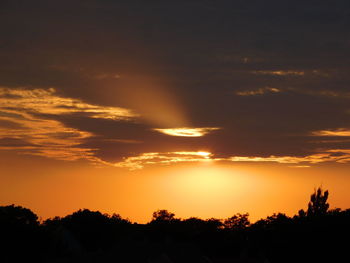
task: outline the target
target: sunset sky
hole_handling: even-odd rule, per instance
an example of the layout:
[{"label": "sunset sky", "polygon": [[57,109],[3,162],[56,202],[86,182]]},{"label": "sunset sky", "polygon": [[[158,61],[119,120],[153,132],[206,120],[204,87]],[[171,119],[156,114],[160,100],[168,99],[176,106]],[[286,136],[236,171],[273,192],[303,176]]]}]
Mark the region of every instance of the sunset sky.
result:
[{"label": "sunset sky", "polygon": [[197,0],[176,1],[144,0],[74,0],[46,1],[2,0],[0,7],[0,205],[16,204],[28,207],[44,219],[55,216],[64,216],[81,208],[114,213],[141,223],[148,222],[156,209],[168,209],[179,217],[226,218],[236,213],[249,213],[252,222],[279,211],[291,215],[306,207],[311,193],[318,185],[329,190],[331,208],[350,208],[350,202],[350,2],[346,0],[325,1]]}]

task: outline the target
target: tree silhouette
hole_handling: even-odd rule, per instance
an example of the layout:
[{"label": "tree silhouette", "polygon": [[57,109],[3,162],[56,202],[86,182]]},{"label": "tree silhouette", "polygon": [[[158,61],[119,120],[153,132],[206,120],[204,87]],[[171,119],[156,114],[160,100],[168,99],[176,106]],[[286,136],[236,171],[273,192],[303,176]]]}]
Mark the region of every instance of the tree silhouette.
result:
[{"label": "tree silhouette", "polygon": [[7,206],[0,206],[0,250],[1,262],[24,262],[23,260],[38,262],[38,251],[44,247],[44,238],[43,234],[40,230],[40,227],[37,215],[29,209],[20,206],[11,205]]},{"label": "tree silhouette", "polygon": [[248,220],[249,215],[248,213],[242,214],[239,213],[227,219],[224,222],[224,227],[227,229],[232,229],[230,230],[239,229],[243,229],[250,225],[250,223],[249,218]]},{"label": "tree silhouette", "polygon": [[208,228],[213,229],[218,229],[222,228],[223,225],[222,220],[214,218],[209,218],[211,219],[207,219],[205,222]]},{"label": "tree silhouette", "polygon": [[49,219],[44,222],[45,226],[52,229],[59,229],[62,227],[71,234],[78,241],[82,244],[84,249],[91,251],[97,250],[110,245],[119,241],[123,234],[131,223],[128,220],[122,219],[120,215],[114,214],[111,216],[102,213],[98,211],[91,211],[87,209],[81,209],[63,218],[58,217],[51,219]]},{"label": "tree silhouette", "polygon": [[14,225],[30,225],[35,226],[39,224],[37,215],[33,213],[30,209],[24,208],[20,206],[16,206],[12,204],[13,205],[5,206],[0,206],[0,221],[1,225],[7,225],[5,226]]},{"label": "tree silhouette", "polygon": [[310,198],[310,202],[308,204],[307,216],[317,216],[326,214],[328,210],[329,207],[329,203],[328,205],[327,201],[329,194],[328,190],[325,191],[324,192],[320,186],[318,189],[314,191]]},{"label": "tree silhouette", "polygon": [[164,210],[158,210],[154,212],[152,217],[152,221],[161,222],[169,222],[175,220],[175,214],[163,209]]},{"label": "tree silhouette", "polygon": [[320,188],[316,188],[309,199],[308,209],[299,211],[299,216],[290,217],[282,213],[276,213],[251,224],[248,218],[249,214],[236,214],[225,220],[211,218],[206,220],[193,217],[186,219],[175,218],[175,214],[163,209],[154,212],[152,221],[146,224],[131,223],[117,214],[110,215],[86,209],[79,210],[62,218],[56,217],[39,223],[37,216],[31,210],[18,206],[0,206],[0,262],[84,262],[89,258],[94,262],[114,262],[118,256],[118,262],[210,262],[203,259],[209,259],[213,262],[339,262],[344,259],[348,261],[348,242],[344,242],[350,235],[350,209],[343,211],[339,209],[329,210],[328,197],[328,191],[324,191]]}]

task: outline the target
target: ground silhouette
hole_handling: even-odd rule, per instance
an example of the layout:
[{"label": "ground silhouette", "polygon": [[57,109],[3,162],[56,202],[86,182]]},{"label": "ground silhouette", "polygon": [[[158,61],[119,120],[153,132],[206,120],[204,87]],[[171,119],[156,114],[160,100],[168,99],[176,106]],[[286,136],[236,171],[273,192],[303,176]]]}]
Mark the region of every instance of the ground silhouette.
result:
[{"label": "ground silhouette", "polygon": [[281,213],[277,213],[253,223],[249,222],[249,214],[237,214],[224,220],[212,218],[205,220],[193,217],[186,219],[176,218],[175,214],[165,210],[154,211],[152,220],[146,224],[133,223],[117,214],[109,215],[86,209],[80,210],[64,217],[56,217],[39,222],[38,217],[29,209],[14,205],[0,206],[0,235],[1,249],[0,262],[72,262],[173,263],[186,263],[265,262],[348,262],[350,258],[348,251],[350,228],[350,209],[345,210],[337,209],[329,210],[328,197],[329,193],[318,187],[311,196],[307,211],[300,210],[297,216],[290,217]]}]

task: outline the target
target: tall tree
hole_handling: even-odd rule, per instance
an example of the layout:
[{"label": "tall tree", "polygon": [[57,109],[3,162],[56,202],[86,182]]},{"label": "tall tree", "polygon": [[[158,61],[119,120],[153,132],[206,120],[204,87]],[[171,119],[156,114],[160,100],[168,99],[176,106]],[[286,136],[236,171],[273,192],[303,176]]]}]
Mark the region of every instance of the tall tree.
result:
[{"label": "tall tree", "polygon": [[316,188],[313,194],[312,194],[310,198],[310,202],[308,204],[307,216],[315,216],[322,215],[326,214],[329,208],[329,203],[328,205],[327,201],[329,194],[328,190],[325,191],[324,192],[320,186],[316,191]]}]

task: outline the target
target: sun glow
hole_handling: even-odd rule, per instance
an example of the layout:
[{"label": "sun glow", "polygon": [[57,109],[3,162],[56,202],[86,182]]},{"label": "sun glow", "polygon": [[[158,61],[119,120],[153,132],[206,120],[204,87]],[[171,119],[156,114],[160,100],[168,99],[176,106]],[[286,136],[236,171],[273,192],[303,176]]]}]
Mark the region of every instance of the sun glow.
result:
[{"label": "sun glow", "polygon": [[208,218],[214,215],[223,218],[234,212],[230,209],[237,209],[239,205],[232,205],[242,198],[242,189],[256,188],[256,183],[251,175],[246,172],[216,165],[212,163],[202,163],[194,167],[186,167],[176,168],[171,172],[160,179],[160,186],[167,194],[167,203],[166,207],[187,216],[199,216],[203,218]]},{"label": "sun glow", "polygon": [[219,130],[221,128],[216,127],[212,127],[194,128],[183,127],[181,128],[176,128],[162,129],[158,128],[154,129],[154,130],[162,133],[168,135],[172,136],[191,137],[200,137],[205,135],[215,130]]},{"label": "sun glow", "polygon": [[[197,197],[205,198],[209,192],[213,196],[213,194],[218,194],[222,191],[226,189],[228,185],[232,185],[232,172],[227,171],[222,168],[218,168],[214,166],[206,166],[208,167],[191,168],[184,172],[184,176],[179,179],[179,186],[186,188],[190,192],[194,193]],[[197,196],[202,194],[203,196]],[[238,184],[237,180],[235,183]]]}]

